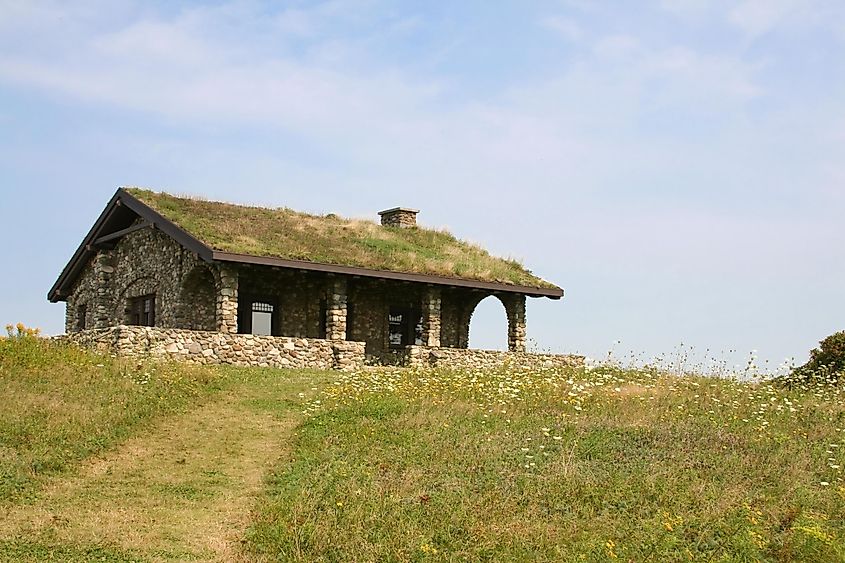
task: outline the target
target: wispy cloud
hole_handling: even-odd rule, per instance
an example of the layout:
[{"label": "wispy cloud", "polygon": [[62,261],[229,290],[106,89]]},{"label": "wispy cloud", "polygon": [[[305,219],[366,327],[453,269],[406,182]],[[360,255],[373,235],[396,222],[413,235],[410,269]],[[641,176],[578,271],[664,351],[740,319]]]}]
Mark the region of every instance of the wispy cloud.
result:
[{"label": "wispy cloud", "polygon": [[[733,274],[781,277],[784,260],[813,272],[830,271],[827,258],[806,249],[837,236],[843,210],[841,158],[845,96],[833,55],[818,70],[801,55],[837,52],[803,29],[831,30],[835,17],[813,24],[825,12],[777,0],[767,4],[667,0],[616,12],[611,20],[598,3],[554,3],[533,14],[522,6],[475,36],[476,14],[460,15],[460,2],[436,12],[396,10],[375,0],[302,4],[283,8],[247,0],[189,7],[158,6],[126,0],[41,3],[0,1],[0,87],[95,113],[100,109],[179,131],[176,139],[120,130],[121,147],[97,135],[91,143],[114,160],[131,153],[138,170],[165,165],[170,189],[231,193],[231,185],[258,187],[237,192],[239,199],[273,204],[280,196],[266,185],[298,186],[284,195],[289,204],[311,209],[370,212],[388,198],[403,197],[399,204],[429,204],[424,221],[448,226],[502,254],[515,254],[556,280],[583,276],[636,275],[657,284],[661,275],[689,274],[716,287]],[[748,47],[786,30],[807,41],[788,40],[763,50]],[[227,144],[223,137],[261,139]],[[809,81],[787,78],[807,70]]]},{"label": "wispy cloud", "polygon": [[553,31],[559,34],[566,39],[573,42],[579,42],[584,36],[584,32],[581,27],[572,19],[561,16],[548,16],[540,20],[540,24],[544,27]]}]

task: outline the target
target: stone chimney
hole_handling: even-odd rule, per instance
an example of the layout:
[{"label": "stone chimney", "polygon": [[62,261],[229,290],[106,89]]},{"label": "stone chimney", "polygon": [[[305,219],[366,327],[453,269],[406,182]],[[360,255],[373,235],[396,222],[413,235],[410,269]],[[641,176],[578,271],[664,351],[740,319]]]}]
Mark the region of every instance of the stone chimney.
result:
[{"label": "stone chimney", "polygon": [[416,225],[416,216],[419,211],[420,210],[401,207],[396,207],[391,209],[380,211],[381,221],[382,226],[387,226],[404,228],[415,227]]}]

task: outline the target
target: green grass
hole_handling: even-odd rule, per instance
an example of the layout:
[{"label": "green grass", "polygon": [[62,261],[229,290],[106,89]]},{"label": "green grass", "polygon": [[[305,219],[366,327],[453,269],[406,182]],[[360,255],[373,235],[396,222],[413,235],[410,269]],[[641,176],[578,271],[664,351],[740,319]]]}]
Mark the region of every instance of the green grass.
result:
[{"label": "green grass", "polygon": [[593,372],[533,373],[372,372],[342,377],[306,410],[312,416],[299,430],[293,461],[275,468],[247,539],[250,552],[260,558],[312,561],[506,561],[684,561],[841,561],[845,556],[845,492],[839,467],[845,460],[841,449],[845,419],[839,390],[811,388],[787,391],[770,384],[750,385],[720,380],[672,377],[602,368]]},{"label": "green grass", "polygon": [[140,563],[149,560],[143,556],[133,553],[108,547],[96,546],[52,546],[26,540],[14,540],[12,541],[0,541],[0,561],[17,562],[21,563],[28,562],[58,561],[67,562],[84,562],[93,561],[105,563]]},{"label": "green grass", "polygon": [[287,208],[269,209],[180,197],[137,188],[127,188],[128,192],[212,248],[234,253],[302,260],[321,263],[434,275],[546,288],[557,287],[534,275],[517,261],[495,257],[480,247],[458,239],[446,231],[421,228],[386,228],[369,221],[347,219],[333,215],[319,216],[298,212]]},{"label": "green grass", "polygon": [[80,460],[107,449],[142,428],[145,423],[159,415],[179,411],[193,405],[220,389],[224,379],[219,370],[172,364],[157,364],[116,359],[53,341],[32,337],[0,338],[0,396],[5,400],[0,412],[0,503],[23,500],[34,495],[45,478],[64,473]]},{"label": "green grass", "polygon": [[[787,389],[771,383],[751,384],[606,367],[567,370],[429,371],[370,369],[353,374],[224,367],[205,368],[121,361],[36,338],[0,339],[0,390],[8,399],[0,411],[0,469],[2,477],[0,560],[132,561],[137,560],[384,561],[845,561],[845,405],[841,388],[815,383]],[[96,453],[97,463],[80,463]]]}]

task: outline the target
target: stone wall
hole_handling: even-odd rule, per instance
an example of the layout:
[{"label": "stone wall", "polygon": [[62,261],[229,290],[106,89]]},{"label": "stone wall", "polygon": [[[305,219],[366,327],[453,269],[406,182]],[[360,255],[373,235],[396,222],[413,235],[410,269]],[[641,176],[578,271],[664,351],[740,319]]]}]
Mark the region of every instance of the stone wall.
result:
[{"label": "stone wall", "polygon": [[121,325],[107,328],[86,330],[67,334],[63,338],[77,344],[128,357],[147,356],[180,360],[191,363],[290,368],[336,369],[346,371],[356,369],[364,365],[364,343],[348,341],[333,342],[328,340],[221,333],[212,331],[197,331]]},{"label": "stone wall", "polygon": [[80,310],[86,310],[85,328],[102,328],[124,324],[129,320],[129,303],[133,298],[154,293],[156,297],[155,316],[157,326],[205,329],[211,328],[209,320],[213,314],[214,302],[206,303],[198,300],[214,293],[215,269],[205,264],[191,252],[187,251],[165,234],[152,227],[127,234],[111,249],[101,249],[93,260],[86,266],[67,300],[66,331],[73,332],[79,328],[78,317]]},{"label": "stone wall", "polygon": [[507,364],[513,366],[518,366],[530,369],[545,369],[565,367],[576,367],[584,365],[584,356],[551,354],[538,354],[522,352],[512,352],[493,350],[482,350],[438,347],[434,348],[419,346],[411,346],[406,349],[403,363],[410,367],[441,367],[459,369],[495,369]]}]

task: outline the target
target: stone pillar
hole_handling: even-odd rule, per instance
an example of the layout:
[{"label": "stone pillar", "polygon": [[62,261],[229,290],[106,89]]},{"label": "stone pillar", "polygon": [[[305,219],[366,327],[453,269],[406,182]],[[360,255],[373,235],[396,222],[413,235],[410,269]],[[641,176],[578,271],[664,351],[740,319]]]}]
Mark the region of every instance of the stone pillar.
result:
[{"label": "stone pillar", "polygon": [[99,251],[94,259],[93,265],[95,284],[95,292],[91,306],[93,317],[93,328],[105,328],[117,324],[124,324],[126,319],[122,318],[118,319],[112,319],[112,308],[109,297],[112,293],[110,288],[112,276],[114,272],[113,260],[109,251]]},{"label": "stone pillar", "polygon": [[65,304],[66,308],[65,315],[65,333],[69,334],[77,331],[76,314],[76,308],[74,301],[68,299]]},{"label": "stone pillar", "polygon": [[514,352],[525,352],[526,330],[526,299],[525,295],[513,294],[506,296],[500,296],[506,310],[508,321],[508,343],[509,351]]},{"label": "stone pillar", "polygon": [[487,297],[487,294],[480,294],[476,292],[469,292],[466,296],[459,304],[457,318],[458,323],[457,330],[457,348],[467,349],[469,346],[469,335],[471,318],[480,301]]},{"label": "stone pillar", "polygon": [[326,338],[329,340],[346,340],[347,308],[347,284],[345,278],[336,278],[331,281],[327,302],[326,321]]},{"label": "stone pillar", "polygon": [[238,333],[238,289],[239,281],[238,271],[232,266],[225,264],[220,264],[218,268],[218,274],[216,282],[216,308],[215,312],[216,328],[218,332],[229,333]]},{"label": "stone pillar", "polygon": [[468,348],[469,340],[469,327],[472,314],[475,308],[465,304],[458,312],[457,343],[457,348],[466,349]]},{"label": "stone pillar", "polygon": [[423,294],[422,310],[423,322],[423,333],[422,335],[423,345],[431,347],[440,347],[441,341],[441,290],[437,287],[429,287]]}]

